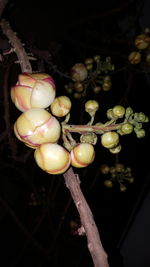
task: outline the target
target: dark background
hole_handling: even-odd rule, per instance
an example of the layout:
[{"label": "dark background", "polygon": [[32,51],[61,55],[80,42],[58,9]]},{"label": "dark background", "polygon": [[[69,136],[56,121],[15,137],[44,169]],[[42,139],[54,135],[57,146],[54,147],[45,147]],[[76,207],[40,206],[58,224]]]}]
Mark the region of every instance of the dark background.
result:
[{"label": "dark background", "polygon": [[[99,54],[104,58],[110,55],[115,66],[115,70],[112,76],[113,87],[109,92],[103,92],[97,95],[90,93],[86,96],[98,100],[100,104],[100,109],[97,115],[96,120],[106,120],[105,114],[107,109],[117,104],[121,104],[132,107],[135,112],[143,112],[148,116],[150,115],[149,104],[149,92],[150,84],[149,67],[144,65],[136,66],[131,66],[127,58],[133,47],[133,42],[136,35],[141,33],[145,28],[150,26],[149,15],[149,1],[111,1],[110,0],[89,3],[79,2],[60,2],[44,1],[37,3],[37,1],[10,1],[2,16],[9,21],[12,28],[30,51],[49,51],[43,58],[46,71],[53,75],[56,83],[58,95],[66,94],[64,87],[66,80],[63,74],[67,72],[74,63],[82,62],[87,58]],[[33,151],[16,141],[20,161],[12,158],[11,150],[7,141],[1,144],[0,167],[1,171],[0,186],[0,230],[1,256],[2,266],[40,266],[44,267],[49,266],[57,267],[66,266],[77,267],[84,266],[89,267],[93,266],[91,258],[87,249],[86,238],[72,234],[70,227],[70,220],[79,223],[78,214],[61,175],[56,177],[46,174],[36,166],[33,157]],[[80,175],[81,187],[93,213],[95,221],[99,230],[102,243],[109,256],[110,266],[124,266],[129,267],[130,263],[125,265],[126,259],[129,255],[125,255],[123,244],[129,229],[133,227],[133,222],[142,206],[149,192],[149,126],[146,126],[146,135],[142,140],[133,135],[121,137],[122,149],[118,157],[108,152],[99,143],[96,147],[96,158],[93,164],[85,169],[74,169]],[[118,160],[126,166],[131,167],[135,183],[127,185],[127,190],[121,193],[118,185],[108,189],[104,185],[104,180],[100,172],[100,166],[105,163],[111,166]],[[79,123],[81,117],[85,122],[87,118],[80,108],[82,100],[75,100],[71,95],[73,106],[71,122]],[[14,82],[19,71],[19,67],[15,65],[11,69],[8,82],[9,86]],[[10,120],[12,125],[19,113],[10,101]],[[143,228],[145,216],[140,222],[136,237]],[[33,192],[36,197],[36,204],[30,205]],[[1,100],[1,113],[3,118],[4,104]],[[2,118],[2,133],[6,127]],[[27,153],[27,160],[20,160]],[[150,259],[147,258],[147,266],[150,266]],[[136,246],[133,238],[133,251]],[[51,61],[46,60],[49,53]],[[132,266],[137,267],[136,263],[132,262]],[[145,243],[140,249],[144,251]],[[3,78],[4,69],[1,67]],[[41,203],[37,204],[40,199]]]}]

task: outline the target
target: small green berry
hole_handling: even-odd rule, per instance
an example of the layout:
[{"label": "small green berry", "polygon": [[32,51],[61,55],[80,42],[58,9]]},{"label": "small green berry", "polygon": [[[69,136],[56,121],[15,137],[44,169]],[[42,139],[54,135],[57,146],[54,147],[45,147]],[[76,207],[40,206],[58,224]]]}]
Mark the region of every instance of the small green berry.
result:
[{"label": "small green berry", "polygon": [[119,134],[115,132],[112,131],[104,133],[101,137],[101,142],[104,147],[109,149],[112,148],[116,147],[118,145],[119,141]]},{"label": "small green berry", "polygon": [[124,107],[120,105],[116,105],[113,109],[113,112],[116,118],[122,118],[124,116],[125,112],[125,108]]},{"label": "small green berry", "polygon": [[136,131],[136,134],[138,138],[141,138],[145,137],[145,130],[143,129],[139,129],[141,130]]},{"label": "small green berry", "polygon": [[109,180],[105,180],[104,183],[105,186],[109,188],[112,188],[113,186],[113,182]]},{"label": "small green berry", "polygon": [[122,125],[121,130],[124,134],[130,134],[133,130],[133,125],[129,123],[126,123]]}]

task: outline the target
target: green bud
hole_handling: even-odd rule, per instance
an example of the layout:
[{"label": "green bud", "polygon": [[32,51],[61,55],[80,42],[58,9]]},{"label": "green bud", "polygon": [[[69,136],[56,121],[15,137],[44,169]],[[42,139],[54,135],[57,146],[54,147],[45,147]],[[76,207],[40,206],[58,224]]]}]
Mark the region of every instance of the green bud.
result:
[{"label": "green bud", "polygon": [[97,101],[93,100],[88,100],[85,104],[85,111],[92,115],[93,114],[99,109],[99,105]]},{"label": "green bud", "polygon": [[132,177],[129,178],[129,183],[134,183],[134,178]]},{"label": "green bud", "polygon": [[125,116],[128,118],[132,113],[133,115],[133,109],[131,107],[127,107],[129,108],[126,108]]},{"label": "green bud", "polygon": [[129,123],[126,123],[122,125],[121,130],[124,134],[130,134],[133,130],[133,125]]},{"label": "green bud", "polygon": [[85,59],[85,62],[84,62],[86,65],[91,64],[93,64],[94,61],[93,58],[89,58]]},{"label": "green bud", "polygon": [[149,119],[146,115],[145,122],[149,122]]},{"label": "green bud", "polygon": [[138,115],[138,118],[140,122],[145,122],[146,117],[144,113],[140,112]]},{"label": "green bud", "polygon": [[97,142],[97,135],[95,133],[91,132],[87,133],[86,133],[80,136],[80,142],[83,143],[87,143],[95,145]]},{"label": "green bud", "polygon": [[113,182],[110,180],[105,180],[104,183],[106,187],[111,188],[113,187]]},{"label": "green bud", "polygon": [[100,62],[100,57],[101,56],[98,55],[94,56],[94,61],[98,62],[96,63]]},{"label": "green bud", "polygon": [[121,145],[119,145],[115,147],[108,150],[113,154],[116,154],[120,152],[121,150]]},{"label": "green bud", "polygon": [[127,190],[127,187],[125,185],[121,184],[120,185],[120,191],[123,192]]},{"label": "green bud", "polygon": [[114,117],[113,109],[111,108],[109,109],[108,109],[106,114],[108,119],[113,119]]},{"label": "green bud", "polygon": [[87,70],[91,70],[93,68],[93,64],[87,64],[86,67]]},{"label": "green bud", "polygon": [[143,129],[139,129],[141,130],[137,130],[136,133],[136,134],[138,138],[142,138],[145,137],[145,130]]},{"label": "green bud", "polygon": [[124,107],[120,105],[116,105],[115,107],[114,105],[113,112],[115,117],[118,118],[122,118],[124,116],[125,112],[125,108]]},{"label": "green bud", "polygon": [[136,123],[135,130],[135,131],[141,129],[142,129],[142,123]]}]

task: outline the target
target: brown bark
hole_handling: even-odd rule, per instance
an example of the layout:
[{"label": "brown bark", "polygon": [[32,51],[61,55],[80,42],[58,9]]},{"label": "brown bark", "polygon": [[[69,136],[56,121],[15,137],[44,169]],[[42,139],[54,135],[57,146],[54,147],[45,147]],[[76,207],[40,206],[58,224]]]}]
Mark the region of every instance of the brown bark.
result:
[{"label": "brown bark", "polygon": [[87,239],[87,243],[89,251],[92,257],[93,261],[95,267],[108,267],[107,255],[102,245],[97,227],[94,220],[92,213],[86,200],[81,190],[80,185],[79,176],[75,175],[72,168],[69,168],[67,172],[64,175],[65,183],[70,192],[77,209],[79,213],[82,226],[83,230],[85,232]]},{"label": "brown bark", "polygon": [[18,59],[18,63],[20,64],[22,72],[26,72],[30,73],[32,72],[32,68],[30,63],[26,52],[25,51],[21,42],[17,36],[11,28],[8,22],[4,20],[2,20],[1,23],[1,27],[4,34],[6,35],[10,42],[12,47],[14,48],[14,51],[17,55]]},{"label": "brown bark", "polygon": [[[88,204],[81,190],[80,185],[79,176],[75,175],[72,168],[69,168],[67,172],[64,174],[64,178],[66,185],[69,190],[79,213],[82,226],[80,230],[80,233],[85,232],[87,239],[88,248],[93,260],[94,266],[97,267],[109,267],[107,259],[107,255],[102,246],[97,227],[93,218],[93,216]],[[3,20],[1,24],[2,29],[4,34],[7,36],[10,41],[12,46],[15,50],[15,52],[17,55],[21,68],[22,72],[32,72],[32,68],[29,62],[29,60],[25,51],[20,41],[10,27],[9,23]]]}]

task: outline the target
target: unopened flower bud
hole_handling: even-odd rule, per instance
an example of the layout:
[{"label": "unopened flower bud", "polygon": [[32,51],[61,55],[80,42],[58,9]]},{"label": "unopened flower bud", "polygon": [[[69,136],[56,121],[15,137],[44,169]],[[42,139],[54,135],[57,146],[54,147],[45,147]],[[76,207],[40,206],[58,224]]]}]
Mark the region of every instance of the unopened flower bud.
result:
[{"label": "unopened flower bud", "polygon": [[89,113],[89,114],[93,114],[99,109],[99,105],[97,101],[95,100],[88,100],[85,104],[85,111]]},{"label": "unopened flower bud", "polygon": [[115,166],[116,171],[119,172],[123,172],[125,168],[124,169],[124,164],[120,163],[116,163]]},{"label": "unopened flower bud", "polygon": [[64,96],[60,96],[56,98],[55,99],[51,105],[50,107],[52,114],[58,117],[62,117],[66,115],[70,112],[71,106],[71,102],[69,98],[70,97]]},{"label": "unopened flower bud", "polygon": [[33,108],[21,114],[14,124],[14,132],[17,138],[21,141],[26,145],[32,148],[35,148],[44,143],[50,142],[52,143],[56,142],[59,138],[61,129],[58,120],[54,117],[47,111],[43,109],[37,108]]},{"label": "unopened flower bud", "polygon": [[110,81],[105,81],[104,83],[103,81],[102,87],[103,91],[109,91],[110,90],[112,86],[112,82]]},{"label": "unopened flower bud", "polygon": [[109,149],[117,146],[119,142],[119,134],[115,132],[112,131],[104,133],[101,137],[101,142],[104,147]]},{"label": "unopened flower bud", "polygon": [[120,143],[119,145],[113,148],[110,148],[109,150],[112,154],[116,154],[120,152],[122,147],[121,147]]},{"label": "unopened flower bud", "polygon": [[130,53],[128,57],[128,61],[129,60],[131,64],[139,64],[141,61],[141,53],[137,51],[134,51]]},{"label": "unopened flower bud", "polygon": [[122,133],[127,134],[128,134],[132,133],[133,129],[133,125],[129,123],[126,123],[122,125],[121,128]]},{"label": "unopened flower bud", "polygon": [[93,145],[86,143],[81,143],[77,145],[71,150],[71,165],[78,168],[82,168],[87,166],[92,163],[95,157],[95,153]]},{"label": "unopened flower bud", "polygon": [[97,135],[95,133],[91,132],[87,133],[86,133],[80,136],[80,139],[81,143],[89,143],[95,145],[97,142]]},{"label": "unopened flower bud", "polygon": [[31,74],[27,73],[23,73],[18,76],[18,81],[15,86],[11,87],[11,97],[12,101],[19,110],[23,112],[26,111],[31,108],[47,108],[53,101],[55,97],[56,92],[55,88],[55,84],[51,76],[47,74],[43,73]]},{"label": "unopened flower bud", "polygon": [[74,88],[76,91],[77,92],[82,92],[84,89],[84,87],[82,83],[80,82],[75,82],[74,84]]},{"label": "unopened flower bud", "polygon": [[102,90],[101,86],[96,86],[92,88],[95,94],[96,93],[97,94],[98,93]]},{"label": "unopened flower bud", "polygon": [[89,64],[93,64],[94,61],[93,58],[87,58],[84,63],[87,65]]},{"label": "unopened flower bud", "polygon": [[121,192],[125,192],[127,189],[127,187],[125,185],[121,184],[120,185],[120,190]]},{"label": "unopened flower bud", "polygon": [[145,130],[143,129],[138,130],[136,132],[136,136],[139,138],[141,138],[145,137]]},{"label": "unopened flower bud", "polygon": [[35,160],[37,164],[41,169],[50,174],[61,174],[65,172],[68,168],[70,165],[71,160],[70,155],[70,154],[65,148],[60,145],[56,144],[47,143],[41,145],[35,150],[34,155]]},{"label": "unopened flower bud", "polygon": [[100,170],[102,174],[108,174],[110,170],[110,168],[107,164],[103,164],[100,166]]},{"label": "unopened flower bud", "polygon": [[82,63],[76,63],[71,69],[71,77],[73,81],[80,82],[84,81],[87,77],[88,76],[88,72],[84,64]]},{"label": "unopened flower bud", "polygon": [[125,108],[124,107],[120,105],[116,105],[115,107],[114,105],[113,112],[115,117],[118,118],[123,118],[123,117],[125,113]]},{"label": "unopened flower bud", "polygon": [[150,37],[145,34],[141,34],[137,36],[135,40],[135,44],[136,48],[140,49],[138,50],[143,50],[147,48],[149,46],[150,42]]},{"label": "unopened flower bud", "polygon": [[113,186],[113,182],[110,180],[105,180],[104,183],[105,186],[109,188],[112,188]]}]

